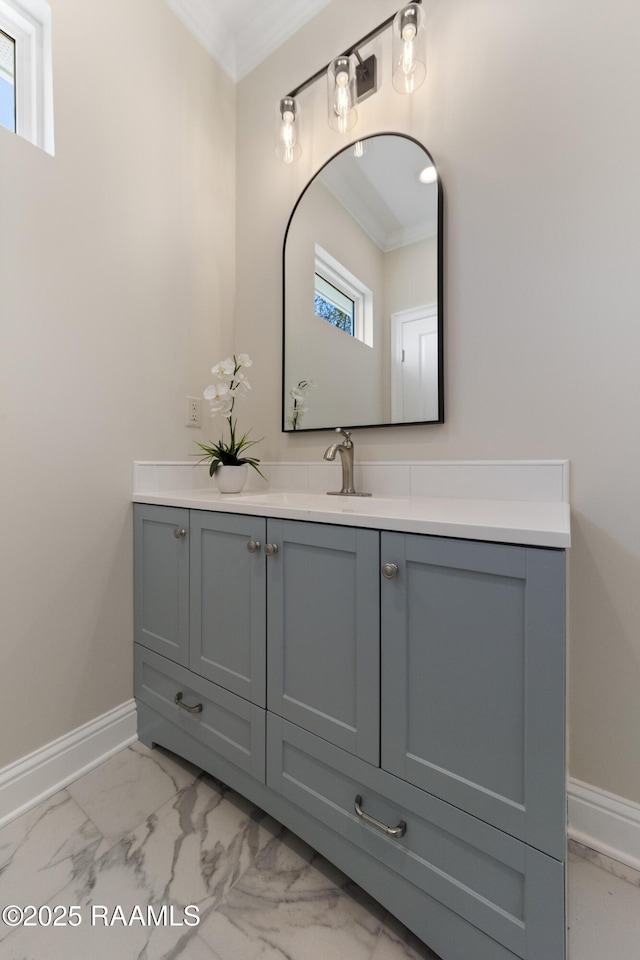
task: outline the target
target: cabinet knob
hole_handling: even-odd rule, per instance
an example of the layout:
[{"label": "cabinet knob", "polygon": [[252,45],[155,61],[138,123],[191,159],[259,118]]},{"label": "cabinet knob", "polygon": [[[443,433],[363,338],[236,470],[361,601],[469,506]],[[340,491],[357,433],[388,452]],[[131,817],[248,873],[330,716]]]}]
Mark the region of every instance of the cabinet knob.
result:
[{"label": "cabinet knob", "polygon": [[398,566],[394,563],[385,563],[382,567],[382,575],[387,579],[392,579],[398,576]]},{"label": "cabinet knob", "polygon": [[259,551],[261,547],[260,541],[250,540],[247,544],[247,549],[251,554],[255,553]]},{"label": "cabinet knob", "polygon": [[175,528],[173,532],[175,538],[178,539],[184,538],[186,535],[186,529],[176,528]]},{"label": "cabinet knob", "polygon": [[278,551],[278,544],[266,543],[265,546],[265,553],[267,556],[271,556],[275,555]]}]

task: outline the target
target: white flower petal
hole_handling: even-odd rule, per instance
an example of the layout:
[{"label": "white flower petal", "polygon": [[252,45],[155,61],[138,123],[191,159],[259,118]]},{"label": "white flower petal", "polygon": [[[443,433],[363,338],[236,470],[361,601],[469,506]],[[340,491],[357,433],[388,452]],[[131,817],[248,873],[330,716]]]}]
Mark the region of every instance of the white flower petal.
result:
[{"label": "white flower petal", "polygon": [[215,416],[219,414],[226,416],[230,413],[233,401],[228,397],[222,397],[209,400],[209,404],[211,409],[211,416]]},{"label": "white flower petal", "polygon": [[228,394],[229,390],[228,384],[222,382],[215,385],[211,385],[206,388],[203,395],[208,401],[216,401]]},{"label": "white flower petal", "polygon": [[232,357],[229,357],[222,361],[221,361],[212,367],[212,373],[219,377],[225,377],[233,375],[235,368],[235,364]]},{"label": "white flower petal", "polygon": [[240,366],[248,367],[252,366],[252,361],[248,354],[237,354],[237,361]]}]

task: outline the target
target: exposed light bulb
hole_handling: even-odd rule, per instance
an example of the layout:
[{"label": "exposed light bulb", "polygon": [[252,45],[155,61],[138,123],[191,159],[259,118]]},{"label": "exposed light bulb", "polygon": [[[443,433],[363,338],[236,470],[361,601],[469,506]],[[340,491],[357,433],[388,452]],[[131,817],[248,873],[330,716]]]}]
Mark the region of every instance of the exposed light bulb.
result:
[{"label": "exposed light bulb", "polygon": [[340,133],[344,133],[353,127],[357,119],[357,114],[354,108],[355,98],[355,75],[352,62],[346,57],[340,57],[330,65],[328,72],[328,95],[329,125]]},{"label": "exposed light bulb", "polygon": [[406,78],[410,78],[415,70],[414,40],[416,35],[416,28],[414,23],[407,23],[402,32],[403,48],[401,66],[402,71]]},{"label": "exposed light bulb", "polygon": [[295,140],[292,121],[283,117],[283,122],[280,136],[281,138],[283,159],[285,163],[290,163],[294,161],[293,148]]},{"label": "exposed light bulb", "polygon": [[346,132],[348,115],[351,108],[351,99],[348,85],[349,83],[349,77],[347,71],[341,71],[336,76],[335,111],[338,118],[338,124],[339,132]]}]

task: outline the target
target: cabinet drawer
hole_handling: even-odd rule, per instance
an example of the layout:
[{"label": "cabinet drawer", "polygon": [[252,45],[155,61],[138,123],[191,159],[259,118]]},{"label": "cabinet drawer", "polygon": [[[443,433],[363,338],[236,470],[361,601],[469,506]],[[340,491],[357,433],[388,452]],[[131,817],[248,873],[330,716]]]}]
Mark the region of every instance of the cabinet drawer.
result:
[{"label": "cabinet drawer", "polygon": [[[268,785],[361,848],[514,953],[529,960],[554,960],[564,955],[564,873],[562,863],[437,798],[418,789],[269,713],[267,717],[268,762],[267,777]],[[355,813],[356,797],[360,798],[361,811],[398,831],[402,836],[390,837]]]},{"label": "cabinet drawer", "polygon": [[265,711],[136,643],[134,687],[135,696],[169,720],[263,783],[265,782]]}]

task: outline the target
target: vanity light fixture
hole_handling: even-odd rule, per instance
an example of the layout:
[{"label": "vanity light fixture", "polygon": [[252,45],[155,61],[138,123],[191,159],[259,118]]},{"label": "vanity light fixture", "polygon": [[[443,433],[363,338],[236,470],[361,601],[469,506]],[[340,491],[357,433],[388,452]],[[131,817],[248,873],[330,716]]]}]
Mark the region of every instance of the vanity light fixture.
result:
[{"label": "vanity light fixture", "polygon": [[410,3],[397,12],[394,20],[392,36],[393,86],[399,93],[412,93],[423,84],[426,74],[425,32],[423,25],[423,13],[418,3]]},{"label": "vanity light fixture", "polygon": [[377,61],[374,54],[363,60],[358,51],[389,27],[392,27],[393,87],[401,93],[413,93],[423,82],[426,75],[425,34],[421,0],[412,0],[351,47],[293,90],[279,102],[278,116],[277,153],[287,164],[297,160],[302,151],[296,135],[297,103],[296,99],[301,92],[326,74],[327,84],[329,127],[340,133],[346,133],[354,127],[357,121],[356,104],[378,91]]},{"label": "vanity light fixture", "polygon": [[291,163],[298,159],[301,154],[301,148],[297,140],[296,120],[298,111],[297,104],[293,97],[285,97],[279,102],[278,133],[276,151],[278,156],[286,163]]}]

